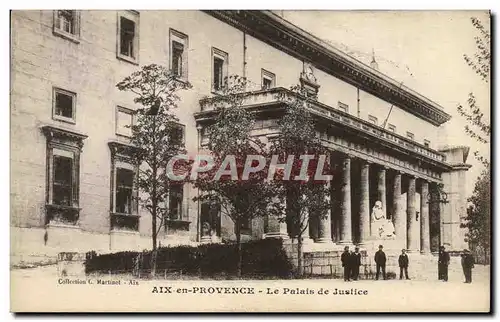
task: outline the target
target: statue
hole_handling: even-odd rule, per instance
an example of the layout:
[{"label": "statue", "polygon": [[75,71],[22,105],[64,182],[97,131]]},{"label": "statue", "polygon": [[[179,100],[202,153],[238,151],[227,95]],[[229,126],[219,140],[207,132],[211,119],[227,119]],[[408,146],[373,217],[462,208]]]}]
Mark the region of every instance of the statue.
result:
[{"label": "statue", "polygon": [[378,238],[385,239],[395,238],[395,231],[394,226],[391,220],[387,219],[383,210],[382,203],[381,201],[377,201],[372,209],[372,235]]}]

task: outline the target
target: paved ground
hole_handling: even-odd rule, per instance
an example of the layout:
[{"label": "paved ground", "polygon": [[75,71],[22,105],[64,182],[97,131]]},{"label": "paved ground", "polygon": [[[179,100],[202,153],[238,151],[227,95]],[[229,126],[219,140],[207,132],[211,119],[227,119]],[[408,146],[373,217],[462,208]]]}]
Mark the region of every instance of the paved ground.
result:
[{"label": "paved ground", "polygon": [[[300,312],[311,311],[334,312],[367,311],[399,312],[404,311],[430,312],[441,311],[489,311],[489,267],[477,265],[474,271],[473,284],[464,284],[459,269],[453,268],[450,272],[450,279],[448,283],[431,280],[404,280],[344,282],[340,280],[322,279],[305,280],[217,281],[206,281],[131,280],[127,277],[99,277],[71,276],[61,279],[57,274],[57,266],[48,266],[30,269],[15,269],[11,271],[11,310],[18,311],[204,311],[277,311]],[[86,284],[67,284],[67,280]],[[100,279],[103,284],[98,284]]]}]

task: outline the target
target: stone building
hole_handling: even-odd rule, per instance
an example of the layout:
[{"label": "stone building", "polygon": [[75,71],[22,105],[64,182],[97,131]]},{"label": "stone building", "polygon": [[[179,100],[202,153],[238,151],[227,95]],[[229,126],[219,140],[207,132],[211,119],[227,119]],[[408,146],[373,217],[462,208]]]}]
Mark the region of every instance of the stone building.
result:
[{"label": "stone building", "polygon": [[[127,142],[131,131],[124,126],[134,123],[133,111],[137,108],[130,95],[119,91],[115,85],[141,66],[154,63],[168,66],[193,85],[193,89],[182,93],[178,114],[181,134],[188,151],[195,153],[204,145],[203,128],[212,115],[213,103],[210,98],[218,92],[223,78],[229,75],[245,75],[254,86],[245,104],[260,109],[256,135],[269,135],[275,132],[277,111],[284,108],[275,98],[275,93],[284,92],[292,85],[301,84],[310,90],[316,102],[310,106],[321,125],[320,135],[342,175],[331,183],[332,197],[336,202],[328,219],[310,223],[309,249],[322,249],[345,244],[359,244],[369,247],[381,239],[370,220],[375,201],[381,201],[381,213],[394,225],[395,237],[384,242],[392,247],[424,252],[436,251],[439,244],[448,244],[453,249],[462,249],[464,242],[460,222],[465,213],[466,197],[464,187],[468,147],[436,147],[444,123],[451,119],[441,106],[379,71],[376,61],[362,63],[269,11],[90,11],[56,10],[52,11],[11,11],[11,225],[13,254],[48,254],[60,251],[111,251],[150,248],[151,217],[132,202],[135,191],[132,178],[135,170],[127,161]],[[224,215],[191,201],[197,191],[187,184],[172,188],[168,203],[177,210],[175,216],[166,221],[160,240],[162,245],[234,239],[233,223]],[[287,237],[286,226],[270,217],[249,222],[243,231],[246,238]]]}]

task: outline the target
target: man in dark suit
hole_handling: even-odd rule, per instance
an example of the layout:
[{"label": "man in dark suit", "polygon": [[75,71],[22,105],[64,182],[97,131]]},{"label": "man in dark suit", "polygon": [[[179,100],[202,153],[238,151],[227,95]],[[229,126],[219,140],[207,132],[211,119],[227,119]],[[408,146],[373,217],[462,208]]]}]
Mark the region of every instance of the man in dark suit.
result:
[{"label": "man in dark suit", "polygon": [[465,248],[461,256],[461,262],[465,278],[465,283],[472,283],[472,269],[474,266],[474,262],[475,262],[474,258],[470,252],[466,249]]},{"label": "man in dark suit", "polygon": [[351,267],[351,255],[349,251],[349,247],[347,246],[345,246],[344,251],[341,255],[341,258],[342,266],[344,270],[344,281],[350,281]]},{"label": "man in dark suit", "polygon": [[448,267],[450,259],[449,253],[447,252],[446,251],[444,246],[440,246],[438,260],[438,274],[439,280],[446,282],[448,281]]},{"label": "man in dark suit", "polygon": [[398,263],[400,268],[400,279],[403,279],[403,271],[404,273],[405,277],[408,281],[410,279],[408,276],[408,272],[409,260],[408,256],[405,251],[405,249],[402,249],[402,252],[398,259]]},{"label": "man in dark suit", "polygon": [[382,270],[383,279],[386,280],[386,256],[384,252],[383,251],[383,246],[379,244],[379,249],[375,254],[376,272],[376,280],[378,280],[380,271]]},{"label": "man in dark suit", "polygon": [[353,280],[358,280],[359,276],[359,268],[361,265],[361,255],[359,252],[359,247],[355,247],[355,251],[351,254],[351,275]]}]

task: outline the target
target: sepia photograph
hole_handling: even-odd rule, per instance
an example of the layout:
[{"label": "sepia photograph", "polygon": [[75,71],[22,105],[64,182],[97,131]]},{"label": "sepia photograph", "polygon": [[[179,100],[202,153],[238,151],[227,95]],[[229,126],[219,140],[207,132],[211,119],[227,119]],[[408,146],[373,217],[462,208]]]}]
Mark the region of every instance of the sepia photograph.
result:
[{"label": "sepia photograph", "polygon": [[488,313],[492,312],[491,131],[491,11],[486,10],[130,10],[10,10],[10,191],[10,312],[40,312],[269,312],[386,313],[405,312]]}]

